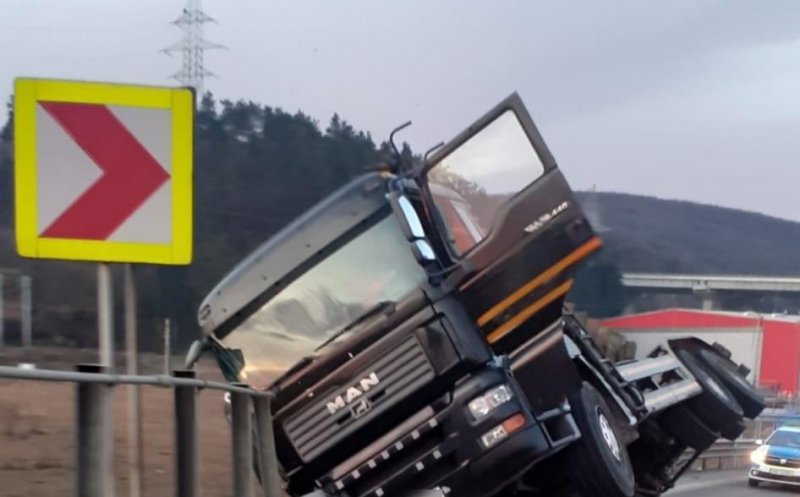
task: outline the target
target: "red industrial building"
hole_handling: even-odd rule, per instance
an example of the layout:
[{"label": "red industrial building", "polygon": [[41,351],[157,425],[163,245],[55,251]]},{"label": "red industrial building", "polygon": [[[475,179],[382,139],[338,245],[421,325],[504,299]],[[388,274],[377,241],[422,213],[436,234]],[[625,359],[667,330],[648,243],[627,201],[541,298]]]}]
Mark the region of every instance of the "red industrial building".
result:
[{"label": "red industrial building", "polygon": [[732,351],[735,361],[744,364],[752,370],[750,380],[763,387],[773,389],[782,395],[794,397],[798,391],[798,381],[800,377],[800,316],[680,309],[667,309],[651,312],[628,315],[607,319],[601,322],[601,327],[608,331],[620,333],[637,345],[636,358],[646,356],[653,348],[669,339],[694,336],[711,343],[718,342]]}]

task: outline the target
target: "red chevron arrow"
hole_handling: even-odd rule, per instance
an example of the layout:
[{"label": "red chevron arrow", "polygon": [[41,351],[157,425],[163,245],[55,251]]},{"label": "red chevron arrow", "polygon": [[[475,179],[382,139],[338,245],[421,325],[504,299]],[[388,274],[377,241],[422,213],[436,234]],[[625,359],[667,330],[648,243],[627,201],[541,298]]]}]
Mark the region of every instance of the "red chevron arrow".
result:
[{"label": "red chevron arrow", "polygon": [[105,240],[124,222],[160,187],[169,179],[169,175],[156,160],[106,106],[102,105],[55,102],[39,102],[43,108],[92,160],[104,173],[43,231],[41,237],[54,238]]}]

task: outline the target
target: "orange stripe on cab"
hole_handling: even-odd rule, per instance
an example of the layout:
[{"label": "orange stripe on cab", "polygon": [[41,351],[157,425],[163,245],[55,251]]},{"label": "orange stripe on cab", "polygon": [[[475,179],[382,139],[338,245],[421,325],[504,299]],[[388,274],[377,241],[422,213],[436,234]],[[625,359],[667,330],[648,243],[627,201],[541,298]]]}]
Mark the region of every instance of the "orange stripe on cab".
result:
[{"label": "orange stripe on cab", "polygon": [[534,314],[559,297],[567,293],[573,284],[573,280],[569,279],[524,309],[488,335],[487,339],[489,343],[494,343],[521,324]]},{"label": "orange stripe on cab", "polygon": [[519,300],[539,286],[545,283],[574,263],[584,258],[597,249],[603,244],[599,237],[594,237],[579,247],[568,255],[505,298],[478,318],[478,325],[483,326],[513,305]]}]

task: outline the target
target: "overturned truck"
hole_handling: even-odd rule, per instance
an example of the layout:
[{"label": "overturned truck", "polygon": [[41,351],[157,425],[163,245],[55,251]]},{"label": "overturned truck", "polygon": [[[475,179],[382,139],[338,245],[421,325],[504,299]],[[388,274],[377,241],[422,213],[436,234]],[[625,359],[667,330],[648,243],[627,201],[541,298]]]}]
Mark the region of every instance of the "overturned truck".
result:
[{"label": "overturned truck", "polygon": [[274,429],[280,473],[287,494],[362,497],[403,496],[426,490],[462,497],[555,495],[575,491],[586,497],[658,496],[671,487],[693,460],[719,438],[735,439],[744,431],[744,418],[756,418],[765,404],[725,348],[693,339],[667,342],[642,360],[614,363],[603,354],[579,320],[564,309],[577,267],[602,246],[519,97],[513,94],[420,164],[405,164],[399,156],[385,170],[366,173],[330,195],[239,263],[212,291],[198,310],[201,327],[227,378],[273,392]]}]

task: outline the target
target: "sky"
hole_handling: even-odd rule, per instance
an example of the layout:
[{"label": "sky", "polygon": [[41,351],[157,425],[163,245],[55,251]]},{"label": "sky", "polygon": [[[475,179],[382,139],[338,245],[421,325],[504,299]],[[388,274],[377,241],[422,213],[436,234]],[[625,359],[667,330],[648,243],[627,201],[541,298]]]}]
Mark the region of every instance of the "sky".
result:
[{"label": "sky", "polygon": [[[541,0],[401,0],[278,1],[274,0],[204,0],[203,7],[218,23],[206,25],[206,37],[227,47],[206,53],[206,66],[218,76],[206,80],[206,87],[220,98],[245,99],[311,115],[324,127],[334,112],[381,141],[398,125],[410,119],[414,125],[400,135],[419,152],[452,137],[512,91],[520,94],[573,188],[635,193],[739,208],[800,221],[800,163],[800,2],[793,0]],[[0,0],[0,95],[11,95],[14,77],[29,76],[174,85],[169,76],[179,68],[180,58],[158,52],[181,38],[180,30],[168,23],[180,14],[184,0]]]}]

